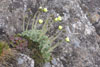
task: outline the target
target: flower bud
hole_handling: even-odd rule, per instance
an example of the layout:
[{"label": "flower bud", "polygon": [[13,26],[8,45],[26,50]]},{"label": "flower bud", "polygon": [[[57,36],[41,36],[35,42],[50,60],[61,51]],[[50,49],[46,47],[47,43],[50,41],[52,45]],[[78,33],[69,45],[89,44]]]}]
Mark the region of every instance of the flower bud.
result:
[{"label": "flower bud", "polygon": [[43,9],[44,12],[48,12],[48,9],[46,8]]},{"label": "flower bud", "polygon": [[39,19],[39,24],[42,24],[43,22],[43,20],[41,19]]},{"label": "flower bud", "polygon": [[55,18],[54,21],[57,22],[58,20],[58,18]]},{"label": "flower bud", "polygon": [[62,30],[63,27],[61,25],[57,28],[60,30]]},{"label": "flower bud", "polygon": [[57,20],[60,21],[62,20],[62,17],[60,16],[58,16]]},{"label": "flower bud", "polygon": [[70,42],[69,37],[67,37],[65,38],[66,42]]}]

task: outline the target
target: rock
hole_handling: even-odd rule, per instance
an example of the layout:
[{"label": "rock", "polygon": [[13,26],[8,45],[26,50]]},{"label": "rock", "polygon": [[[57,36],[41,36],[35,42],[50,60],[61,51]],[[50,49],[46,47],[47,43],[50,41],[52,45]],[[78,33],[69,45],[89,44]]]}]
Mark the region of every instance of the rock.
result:
[{"label": "rock", "polygon": [[90,17],[92,18],[90,19],[92,23],[95,23],[99,21],[100,17],[100,15],[97,13],[93,13]]},{"label": "rock", "polygon": [[[69,43],[64,43],[59,46],[59,48],[55,49],[55,50],[54,54],[57,55],[55,54],[59,55],[59,62],[61,63],[58,63],[58,61],[56,61],[58,65],[59,66],[53,65],[55,67],[62,67],[60,66],[65,67],[94,67],[98,66],[99,67],[99,63],[98,65],[93,62],[98,62],[93,59],[96,59],[93,54],[96,52],[98,53],[99,48],[100,44],[98,44],[97,39],[97,34],[95,30],[95,29],[90,22],[90,21],[84,12],[81,7],[82,4],[80,0],[62,0],[64,1],[58,0],[54,0],[52,1],[48,1],[50,2],[49,7],[52,8],[56,8],[52,10],[56,13],[63,16],[62,26],[63,24],[66,30],[66,33],[62,35],[68,36],[71,40],[71,42]],[[96,56],[98,55],[96,54],[95,54]],[[100,42],[100,37],[99,40]],[[94,46],[95,44],[95,48]],[[98,22],[98,19],[97,20]]]},{"label": "rock", "polygon": [[57,65],[57,61],[54,57],[51,62],[52,62],[53,65]]},{"label": "rock", "polygon": [[17,62],[18,67],[34,67],[34,60],[27,56],[28,55],[20,54],[17,60],[18,64]]},{"label": "rock", "polygon": [[13,35],[14,34],[22,31],[22,25],[24,20],[23,20],[26,15],[26,13],[25,13],[29,8],[33,10],[34,8],[35,10],[33,11],[36,11],[36,2],[38,1],[34,0],[16,0],[18,1],[14,0],[1,0],[0,3],[1,7],[0,8],[0,29],[2,24],[3,30],[5,30],[8,35]]},{"label": "rock", "polygon": [[[94,26],[90,22],[90,21],[87,16],[87,14],[85,14],[83,8],[82,10],[82,5],[84,2],[88,4],[89,2],[91,5],[89,5],[90,7],[89,7],[91,12],[95,10],[93,9],[92,11],[92,8],[94,8],[90,6],[92,5],[90,2],[94,3],[93,2],[95,1],[86,0],[82,1],[84,0],[40,0],[42,1],[38,0],[1,0],[0,3],[0,29],[1,27],[3,28],[0,32],[3,31],[5,31],[9,36],[22,31],[23,17],[23,13],[24,15],[24,16],[28,17],[29,20],[30,16],[30,15],[34,15],[34,14],[38,8],[41,3],[44,3],[44,6],[48,8],[48,14],[43,13],[40,17],[44,18],[45,19],[49,13],[49,16],[51,13],[54,14],[55,17],[58,15],[62,16],[63,19],[61,23],[60,22],[52,24],[51,23],[51,27],[52,27],[50,32],[47,33],[50,35],[55,34],[55,30],[57,30],[57,26],[60,25],[62,25],[66,31],[67,32],[63,32],[58,38],[58,40],[64,40],[64,39],[67,35],[70,39],[70,42],[68,43],[64,42],[58,47],[54,50],[53,55],[54,55],[53,58],[56,58],[52,60],[52,63],[48,63],[44,64],[44,67],[50,67],[48,66],[57,67],[100,67],[100,63],[99,65],[100,59],[99,61],[100,55],[100,35],[99,37],[96,31],[100,30],[99,28],[100,26],[98,22],[97,26],[96,26],[98,30],[95,30]],[[18,63],[18,67],[32,67],[31,63],[32,64],[34,63],[33,59],[32,59],[27,56],[23,54],[21,54],[20,53],[19,58],[15,59],[19,62]],[[27,11],[28,9],[29,7],[31,11]],[[98,2],[100,1],[98,0],[94,0]],[[96,21],[99,21],[97,18]],[[31,28],[31,24],[30,22],[30,26]],[[12,67],[14,66],[9,66]],[[27,61],[28,59],[28,63]],[[12,65],[14,64],[10,64]],[[17,66],[16,64],[13,65],[16,65]]]},{"label": "rock", "polygon": [[50,63],[46,63],[42,66],[45,67],[51,67],[51,64]]},{"label": "rock", "polygon": [[34,67],[34,60],[32,59],[28,56],[27,55],[15,52],[15,53],[12,54],[14,55],[9,55],[9,56],[8,60],[6,57],[3,62],[0,62],[0,67]]},{"label": "rock", "polygon": [[89,3],[88,0],[81,0],[82,4],[84,4],[84,7],[83,7],[82,6],[83,11],[85,11],[83,8],[85,7],[87,7],[88,11],[87,9],[87,15],[90,21],[93,25],[95,28],[98,35],[100,35],[100,27],[99,29],[100,25],[100,1],[98,0],[94,0],[96,1],[89,0]]}]

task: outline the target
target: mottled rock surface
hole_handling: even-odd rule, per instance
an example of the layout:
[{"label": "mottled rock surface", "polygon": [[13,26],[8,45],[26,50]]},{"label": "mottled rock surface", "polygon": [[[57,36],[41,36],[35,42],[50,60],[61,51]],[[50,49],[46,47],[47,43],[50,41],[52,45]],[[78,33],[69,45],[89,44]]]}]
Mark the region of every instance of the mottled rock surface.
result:
[{"label": "mottled rock surface", "polygon": [[100,35],[100,0],[81,0],[82,4],[81,6],[85,14],[87,14],[87,16],[95,28],[98,35]]},{"label": "mottled rock surface", "polygon": [[[47,13],[49,14],[53,13],[55,16],[60,15],[63,17],[63,21],[61,23],[59,22],[54,24],[53,26],[54,30],[57,28],[58,24],[64,25],[63,26],[66,31],[67,32],[62,33],[62,34],[59,38],[59,39],[63,39],[63,37],[68,36],[70,38],[71,42],[68,43],[64,42],[58,47],[54,50],[53,55],[53,60],[49,63],[44,64],[43,66],[46,67],[100,67],[100,36],[96,33],[97,29],[100,30],[100,23],[99,26],[95,29],[96,28],[92,25],[91,21],[92,22],[87,16],[88,11],[88,7],[86,6],[84,7],[85,4],[84,4],[82,0],[40,0],[42,1],[38,0],[0,0],[0,37],[2,37],[4,33],[8,35],[12,35],[14,34],[22,31],[22,29],[23,15],[28,17],[29,19],[31,14],[34,15],[34,14],[41,3],[44,3],[44,6],[48,8],[49,12]],[[47,14],[44,14],[41,16],[46,17]],[[30,7],[31,11],[27,11]],[[30,63],[25,63],[31,65],[31,61]],[[54,34],[52,31],[50,34]],[[91,10],[89,11],[92,11],[92,7]],[[100,1],[98,0],[97,0],[98,2]],[[21,67],[23,66],[18,66]],[[86,0],[88,1],[90,0]],[[31,67],[30,65],[29,67]],[[85,0],[84,1],[85,3]],[[31,26],[31,23],[30,24]]]},{"label": "mottled rock surface", "polygon": [[34,67],[34,60],[29,57],[29,56],[23,54],[19,54],[17,61],[18,63],[17,62],[18,66],[16,67]]},{"label": "mottled rock surface", "polygon": [[7,61],[1,62],[0,63],[0,67],[34,67],[34,60],[32,59],[28,56],[24,54],[18,53],[17,53],[14,55],[9,57],[9,59],[4,59]]}]

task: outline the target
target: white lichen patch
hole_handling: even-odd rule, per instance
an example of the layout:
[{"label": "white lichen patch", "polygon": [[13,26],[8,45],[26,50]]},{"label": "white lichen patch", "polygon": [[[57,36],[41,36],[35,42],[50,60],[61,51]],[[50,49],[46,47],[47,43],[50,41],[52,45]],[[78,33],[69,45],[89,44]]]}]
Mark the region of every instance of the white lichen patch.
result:
[{"label": "white lichen patch", "polygon": [[84,33],[85,35],[89,35],[93,33],[91,32],[95,32],[94,31],[93,27],[88,27],[90,26],[85,25],[85,29]]}]

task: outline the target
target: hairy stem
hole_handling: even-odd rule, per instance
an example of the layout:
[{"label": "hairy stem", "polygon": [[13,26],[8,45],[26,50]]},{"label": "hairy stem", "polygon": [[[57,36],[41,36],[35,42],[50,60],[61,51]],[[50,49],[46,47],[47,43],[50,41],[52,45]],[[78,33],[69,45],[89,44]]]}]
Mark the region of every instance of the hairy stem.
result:
[{"label": "hairy stem", "polygon": [[40,16],[40,12],[39,12],[35,23],[34,28],[35,30],[36,28],[36,26]]},{"label": "hairy stem", "polygon": [[[48,17],[47,18],[42,28],[42,29],[44,32],[46,28],[47,30],[47,26],[50,19],[52,15],[52,14]],[[51,21],[51,23],[52,23],[52,22]]]},{"label": "hairy stem", "polygon": [[25,18],[24,14],[23,12],[23,25],[22,28],[23,26],[23,31],[26,29],[24,28],[25,26],[25,20],[26,16]]},{"label": "hairy stem", "polygon": [[63,42],[65,40],[62,41],[57,43],[48,50],[47,53],[50,53],[51,52]]},{"label": "hairy stem", "polygon": [[[42,36],[45,34],[46,34],[46,33],[50,27],[48,29],[47,26],[49,22],[49,20],[52,15],[51,15],[48,17],[47,18],[45,21],[44,25],[42,27],[43,34],[42,32],[41,35],[40,34],[38,41],[41,37]],[[51,24],[53,22],[52,20]]]},{"label": "hairy stem", "polygon": [[56,33],[55,35],[57,36],[53,37],[55,36],[51,36],[49,39],[51,43],[59,37],[62,32],[61,30],[60,33]]},{"label": "hairy stem", "polygon": [[30,20],[32,19],[30,18],[29,18],[26,28],[26,32],[28,29]]},{"label": "hairy stem", "polygon": [[33,30],[36,17],[39,12],[40,11],[37,11],[34,16],[33,18],[32,29]]}]

